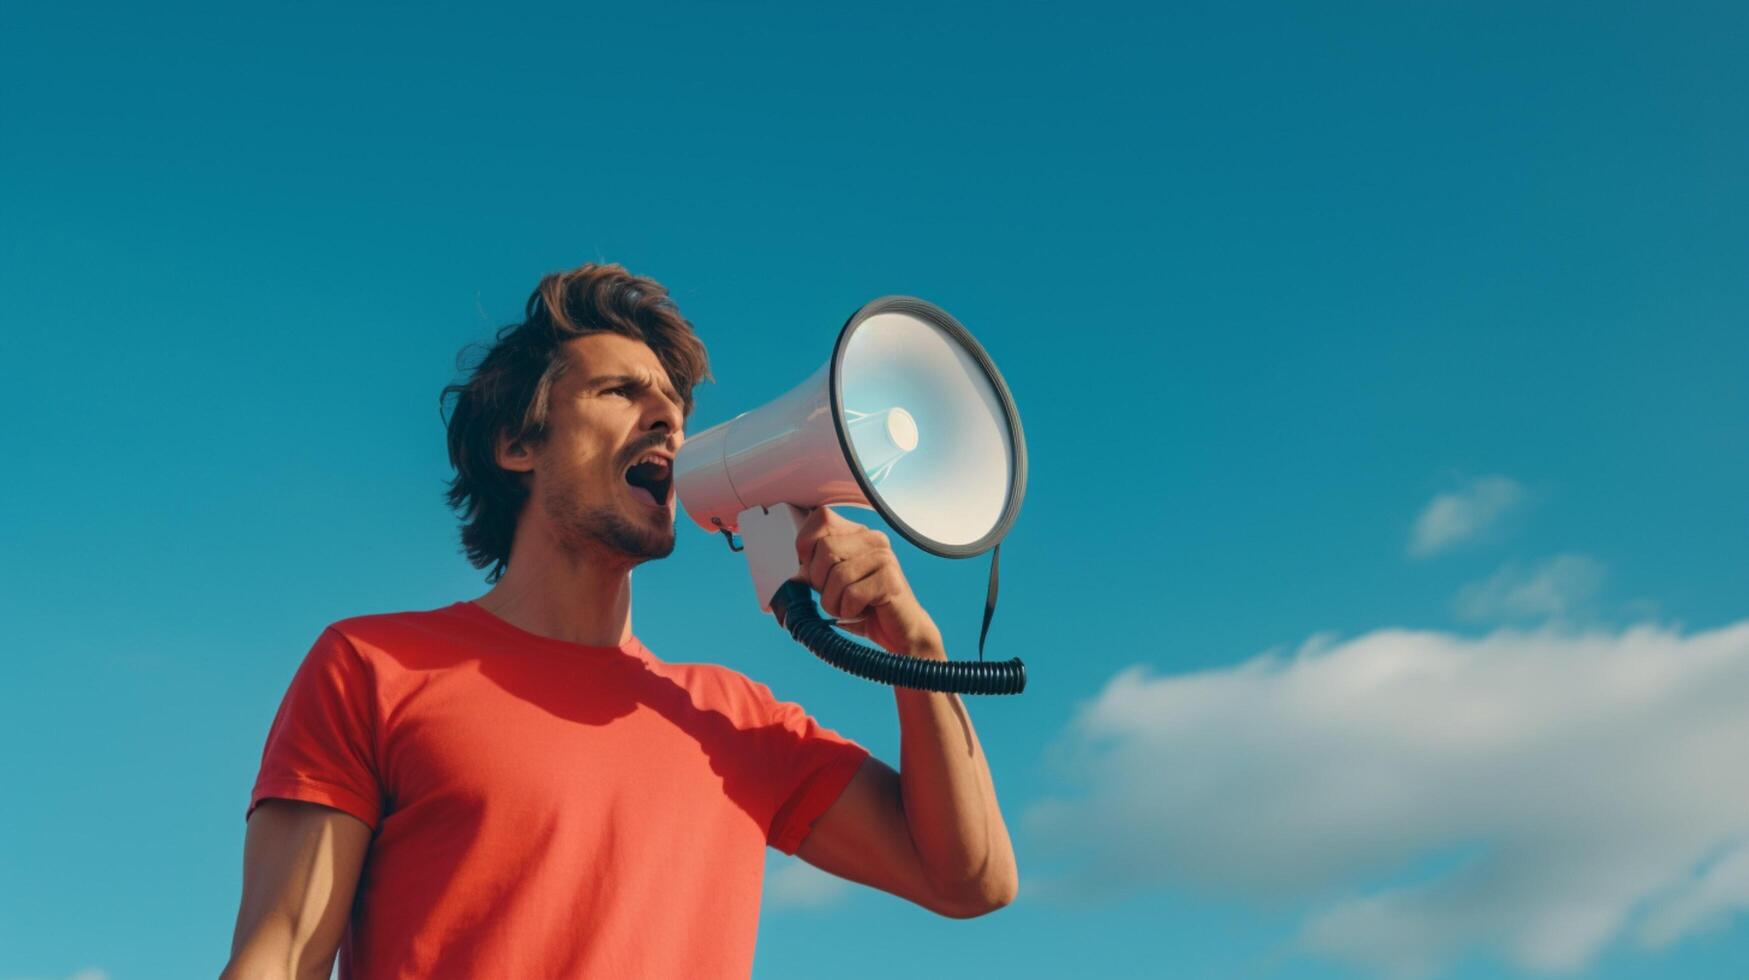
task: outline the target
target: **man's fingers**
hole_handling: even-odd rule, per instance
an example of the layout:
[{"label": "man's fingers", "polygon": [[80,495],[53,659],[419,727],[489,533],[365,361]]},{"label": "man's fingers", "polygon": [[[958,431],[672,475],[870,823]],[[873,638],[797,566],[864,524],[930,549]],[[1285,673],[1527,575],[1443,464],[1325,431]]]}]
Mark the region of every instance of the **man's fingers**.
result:
[{"label": "man's fingers", "polygon": [[847,535],[838,535],[817,540],[811,559],[803,569],[811,586],[824,596],[836,567],[859,557],[869,550],[861,546],[857,540]]},{"label": "man's fingers", "polygon": [[839,516],[822,506],[809,515],[797,533],[797,555],[801,575],[821,598],[820,606],[827,614],[840,619],[855,619],[873,607],[886,604],[906,589],[890,539],[882,532]]},{"label": "man's fingers", "polygon": [[897,589],[894,579],[894,571],[884,562],[873,573],[846,586],[842,591],[837,602],[839,612],[833,614],[844,618],[859,618],[872,607],[882,605],[891,600]]},{"label": "man's fingers", "polygon": [[829,565],[820,589],[821,607],[834,617],[851,618],[855,615],[841,609],[842,596],[849,587],[879,572],[886,559],[880,552],[869,551]]},{"label": "man's fingers", "polygon": [[851,523],[847,532],[816,539],[810,556],[802,562],[802,573],[814,590],[824,594],[833,567],[841,562],[867,554],[892,555],[890,543],[884,533]]},{"label": "man's fingers", "polygon": [[809,564],[818,541],[830,536],[842,534],[862,526],[839,516],[828,507],[822,506],[811,512],[798,530],[796,541],[798,563],[806,568]]},{"label": "man's fingers", "polygon": [[845,556],[839,555],[840,544],[828,538],[818,538],[813,544],[812,551],[802,564],[802,572],[811,587],[817,592],[823,593],[832,567],[843,560]]}]

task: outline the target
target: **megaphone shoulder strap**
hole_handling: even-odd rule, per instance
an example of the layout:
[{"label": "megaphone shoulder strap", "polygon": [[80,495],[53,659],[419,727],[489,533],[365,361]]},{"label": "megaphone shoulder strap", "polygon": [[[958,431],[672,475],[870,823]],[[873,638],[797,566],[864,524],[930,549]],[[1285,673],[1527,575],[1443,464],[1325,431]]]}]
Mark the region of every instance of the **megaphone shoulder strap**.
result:
[{"label": "megaphone shoulder strap", "polygon": [[978,656],[980,661],[984,661],[984,648],[987,635],[996,605],[999,583],[999,559],[1001,544],[998,544],[992,552],[986,599],[979,641]]}]

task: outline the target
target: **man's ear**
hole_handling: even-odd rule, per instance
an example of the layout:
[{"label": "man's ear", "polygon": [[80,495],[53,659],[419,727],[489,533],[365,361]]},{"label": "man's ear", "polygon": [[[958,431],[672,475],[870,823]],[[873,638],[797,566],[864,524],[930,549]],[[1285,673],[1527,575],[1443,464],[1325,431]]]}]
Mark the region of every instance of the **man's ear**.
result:
[{"label": "man's ear", "polygon": [[495,447],[495,461],[499,467],[509,471],[527,473],[533,471],[535,462],[532,447],[522,439],[513,438],[507,433],[501,433]]}]

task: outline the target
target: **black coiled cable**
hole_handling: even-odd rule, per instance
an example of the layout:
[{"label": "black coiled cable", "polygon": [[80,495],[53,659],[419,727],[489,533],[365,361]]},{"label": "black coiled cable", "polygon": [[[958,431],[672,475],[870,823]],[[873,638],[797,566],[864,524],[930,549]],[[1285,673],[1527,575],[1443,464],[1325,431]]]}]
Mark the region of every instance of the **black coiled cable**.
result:
[{"label": "black coiled cable", "polygon": [[836,632],[818,610],[808,584],[797,580],[785,581],[770,603],[777,620],[796,640],[826,662],[855,676],[898,687],[957,694],[1019,694],[1025,687],[1025,668],[1018,658],[1002,662],[945,661],[899,656],[855,642]]}]

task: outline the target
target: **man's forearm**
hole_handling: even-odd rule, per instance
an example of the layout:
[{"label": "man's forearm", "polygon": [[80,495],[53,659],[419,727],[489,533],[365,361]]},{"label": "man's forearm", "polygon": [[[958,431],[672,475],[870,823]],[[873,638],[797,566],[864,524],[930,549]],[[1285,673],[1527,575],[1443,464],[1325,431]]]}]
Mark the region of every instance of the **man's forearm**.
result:
[{"label": "man's forearm", "polygon": [[[900,782],[907,824],[926,873],[942,898],[974,914],[1007,905],[1018,891],[1018,873],[1012,847],[1000,810],[988,766],[965,706],[957,696],[898,688],[894,689],[901,729]],[[924,643],[912,652],[913,656],[946,659],[940,644]]]}]

